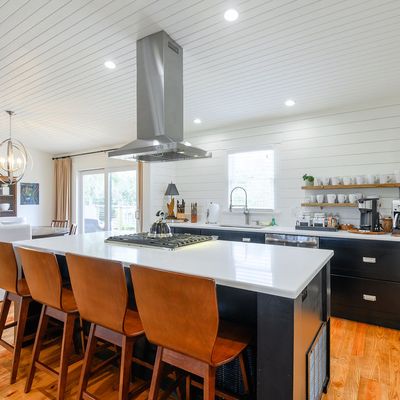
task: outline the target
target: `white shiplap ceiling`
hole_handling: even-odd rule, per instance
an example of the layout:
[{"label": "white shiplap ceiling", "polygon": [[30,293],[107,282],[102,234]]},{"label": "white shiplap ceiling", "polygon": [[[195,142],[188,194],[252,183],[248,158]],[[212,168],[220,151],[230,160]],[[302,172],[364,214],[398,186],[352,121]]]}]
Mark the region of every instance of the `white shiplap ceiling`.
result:
[{"label": "white shiplap ceiling", "polygon": [[[209,129],[253,119],[264,119],[296,113],[303,113],[398,97],[400,86],[400,0],[153,0],[0,0],[0,110],[11,109],[18,113],[14,119],[14,134],[28,145],[56,154],[117,145],[133,140],[136,135],[136,96],[135,91],[136,69],[136,39],[164,29],[184,48],[185,131]],[[224,10],[234,6],[240,13],[239,19],[232,24],[223,19]],[[8,125],[7,114],[0,113],[0,139],[6,138]],[[107,70],[102,64],[109,59],[116,63],[117,69]],[[288,97],[297,101],[296,107],[286,108],[283,103]],[[203,125],[193,125],[194,117],[201,117]]]}]

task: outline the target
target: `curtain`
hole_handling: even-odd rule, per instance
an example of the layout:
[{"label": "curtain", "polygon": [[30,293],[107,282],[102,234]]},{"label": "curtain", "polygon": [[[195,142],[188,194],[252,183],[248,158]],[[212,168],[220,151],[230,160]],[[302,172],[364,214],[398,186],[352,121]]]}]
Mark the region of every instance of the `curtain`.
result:
[{"label": "curtain", "polygon": [[55,165],[55,220],[69,220],[71,224],[71,210],[72,192],[71,194],[72,186],[72,158],[54,159]]},{"label": "curtain", "polygon": [[139,161],[138,164],[137,169],[138,189],[137,201],[138,203],[137,210],[138,208],[139,229],[139,232],[143,232],[143,218],[144,214],[143,207],[143,163]]}]

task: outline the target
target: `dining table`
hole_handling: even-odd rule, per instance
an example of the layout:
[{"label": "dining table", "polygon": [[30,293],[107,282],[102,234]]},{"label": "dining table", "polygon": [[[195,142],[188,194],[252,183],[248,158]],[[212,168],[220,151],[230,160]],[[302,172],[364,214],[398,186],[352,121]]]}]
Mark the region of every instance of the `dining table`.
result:
[{"label": "dining table", "polygon": [[51,238],[51,237],[64,236],[68,234],[69,234],[69,228],[63,227],[40,226],[39,226],[33,226],[32,229],[32,239]]}]

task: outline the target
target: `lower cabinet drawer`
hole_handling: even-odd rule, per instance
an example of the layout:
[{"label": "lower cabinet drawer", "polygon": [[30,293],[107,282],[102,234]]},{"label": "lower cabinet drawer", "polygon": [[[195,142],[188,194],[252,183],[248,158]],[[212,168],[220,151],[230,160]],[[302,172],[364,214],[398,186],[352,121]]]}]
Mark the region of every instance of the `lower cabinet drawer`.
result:
[{"label": "lower cabinet drawer", "polygon": [[331,275],[332,299],[332,315],[349,319],[390,327],[400,328],[400,283],[358,278],[336,275]]}]

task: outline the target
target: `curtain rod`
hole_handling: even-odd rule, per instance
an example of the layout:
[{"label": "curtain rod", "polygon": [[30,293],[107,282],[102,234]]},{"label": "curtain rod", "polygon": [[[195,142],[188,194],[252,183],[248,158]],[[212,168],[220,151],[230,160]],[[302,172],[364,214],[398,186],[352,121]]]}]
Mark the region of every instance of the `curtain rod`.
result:
[{"label": "curtain rod", "polygon": [[73,154],[64,156],[54,157],[51,159],[54,160],[63,159],[77,157],[82,156],[95,154],[102,153],[106,153],[112,151],[117,150],[117,148],[113,148],[111,149],[107,149],[94,151],[82,153]]}]

